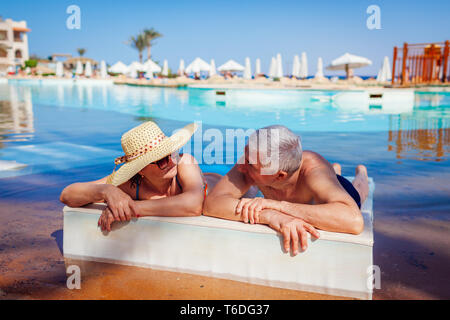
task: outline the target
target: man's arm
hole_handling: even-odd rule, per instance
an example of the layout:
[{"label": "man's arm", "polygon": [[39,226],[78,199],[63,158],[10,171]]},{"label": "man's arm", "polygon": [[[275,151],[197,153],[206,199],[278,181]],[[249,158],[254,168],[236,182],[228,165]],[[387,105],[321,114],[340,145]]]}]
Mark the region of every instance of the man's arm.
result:
[{"label": "man's arm", "polygon": [[259,222],[258,213],[265,209],[272,209],[303,220],[317,228],[328,231],[345,233],[358,234],[362,232],[364,227],[364,222],[360,211],[356,203],[342,186],[341,186],[334,173],[323,168],[319,168],[307,175],[303,182],[310,190],[313,194],[316,205],[304,204],[273,200],[269,199],[246,199],[240,203],[237,210],[242,211],[244,216],[248,216],[250,221]]},{"label": "man's arm", "polygon": [[242,221],[241,215],[237,215],[235,210],[240,198],[248,191],[251,186],[251,182],[247,180],[243,173],[241,173],[238,169],[239,164],[236,164],[216,185],[209,193],[204,204],[203,213],[205,215],[224,219]]},{"label": "man's arm", "polygon": [[291,216],[300,218],[320,229],[335,232],[358,234],[362,232],[364,228],[364,222],[361,212],[353,199],[338,181],[334,172],[328,172],[325,170],[319,169],[309,174],[305,181],[314,195],[314,198],[317,204],[312,205],[292,203],[285,201],[281,201],[280,211]]}]

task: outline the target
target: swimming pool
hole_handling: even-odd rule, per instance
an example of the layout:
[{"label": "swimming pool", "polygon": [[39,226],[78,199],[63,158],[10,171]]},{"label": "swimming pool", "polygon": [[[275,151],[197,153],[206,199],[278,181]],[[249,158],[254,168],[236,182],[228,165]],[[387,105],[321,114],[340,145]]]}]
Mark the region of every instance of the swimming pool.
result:
[{"label": "swimming pool", "polygon": [[52,106],[63,108],[67,107],[113,111],[140,117],[149,117],[186,122],[201,121],[206,124],[214,126],[226,126],[246,128],[257,128],[279,123],[299,132],[363,132],[386,131],[390,129],[392,121],[398,119],[400,115],[409,119],[418,119],[418,128],[429,129],[429,121],[440,120],[434,125],[435,129],[449,127],[450,107],[450,93],[431,94],[427,93],[416,93],[415,103],[399,108],[388,108],[358,103],[335,102],[332,98],[339,91],[301,90],[252,90],[238,89],[220,90],[227,94],[217,95],[218,90],[193,88],[185,89],[142,87],[119,85],[89,85],[66,83],[56,84],[52,81],[49,85],[44,81],[17,81],[11,81],[8,89],[6,85],[0,86],[0,99],[10,96],[16,97],[21,100],[32,100],[33,104]]},{"label": "swimming pool", "polygon": [[[73,182],[95,180],[110,174],[114,166],[113,159],[122,154],[120,139],[124,132],[144,121],[154,120],[167,134],[191,121],[201,121],[204,131],[213,128],[222,132],[230,128],[255,128],[276,123],[284,124],[302,136],[303,147],[318,152],[331,162],[340,162],[344,175],[353,175],[355,166],[363,162],[377,185],[374,195],[374,262],[383,272],[382,289],[375,292],[375,297],[395,298],[401,288],[413,288],[413,292],[400,297],[411,298],[419,291],[426,297],[448,298],[448,240],[450,201],[450,163],[448,157],[450,146],[450,94],[417,93],[415,97],[415,104],[396,112],[354,103],[344,106],[334,104],[331,98],[337,92],[304,90],[267,91],[251,90],[227,90],[225,97],[216,95],[215,90],[199,89],[166,89],[105,85],[98,86],[57,84],[37,81],[12,81],[8,84],[0,84],[0,167],[0,215],[1,219],[0,242],[0,276],[13,275],[20,259],[30,260],[21,249],[33,251],[36,257],[28,267],[33,269],[42,260],[51,265],[39,274],[31,275],[51,288],[61,286],[66,280],[64,262],[60,251],[62,238],[62,205],[59,201],[59,194],[64,187]],[[231,165],[202,163],[202,170],[225,174]],[[4,161],[15,161],[26,166],[7,169]],[[208,142],[202,141],[204,147]]]},{"label": "swimming pool", "polygon": [[[257,128],[273,124],[282,124],[302,135],[304,146],[332,156],[330,160],[352,162],[356,159],[366,163],[370,154],[372,161],[380,157],[379,148],[386,147],[396,159],[411,159],[439,161],[447,160],[449,148],[450,93],[416,93],[414,103],[397,111],[390,108],[386,110],[381,106],[371,106],[357,103],[343,104],[336,103],[332,98],[338,91],[302,90],[254,90],[236,89],[222,90],[225,94],[218,95],[214,89],[185,88],[181,89],[142,87],[106,84],[75,84],[67,82],[16,80],[10,80],[8,84],[0,84],[0,100],[2,104],[0,132],[0,157],[4,169],[14,161],[19,163],[16,170],[0,170],[0,178],[66,169],[108,162],[114,157],[121,154],[120,135],[138,123],[151,119],[159,123],[167,134],[188,123],[196,121],[202,123],[203,128],[217,128],[223,132],[227,128]],[[224,173],[229,169],[229,165],[221,163],[203,164],[204,169]],[[208,144],[201,137],[195,136],[203,148]],[[234,150],[234,160],[240,155],[241,150]],[[365,148],[365,158],[357,148]],[[197,153],[196,157],[202,163],[202,154]],[[380,138],[385,136],[384,140],[380,145]]]}]

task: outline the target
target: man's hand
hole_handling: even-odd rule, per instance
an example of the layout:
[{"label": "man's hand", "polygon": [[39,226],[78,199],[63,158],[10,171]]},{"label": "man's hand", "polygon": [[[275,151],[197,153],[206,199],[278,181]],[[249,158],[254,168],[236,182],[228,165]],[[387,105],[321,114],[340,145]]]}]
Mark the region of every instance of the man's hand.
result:
[{"label": "man's hand", "polygon": [[237,215],[241,215],[243,222],[246,223],[250,222],[251,224],[260,223],[260,215],[262,210],[267,209],[271,209],[275,210],[280,211],[281,207],[279,201],[258,197],[256,198],[242,198],[236,207],[235,214]]},{"label": "man's hand", "polygon": [[129,221],[133,217],[137,217],[137,212],[135,203],[133,199],[127,194],[120,189],[114,186],[110,185],[106,185],[104,193],[104,199],[107,204],[110,211],[113,216],[115,221]]},{"label": "man's hand", "polygon": [[290,247],[292,246],[292,251],[293,255],[297,255],[299,247],[298,245],[300,240],[302,250],[305,251],[307,248],[307,244],[308,238],[307,233],[309,233],[316,238],[319,238],[320,236],[319,232],[311,225],[307,223],[301,219],[292,217],[275,211],[270,210],[266,210],[263,215],[265,215],[264,220],[267,220],[269,226],[275,230],[281,233],[284,239],[284,246],[286,253],[289,252]]}]

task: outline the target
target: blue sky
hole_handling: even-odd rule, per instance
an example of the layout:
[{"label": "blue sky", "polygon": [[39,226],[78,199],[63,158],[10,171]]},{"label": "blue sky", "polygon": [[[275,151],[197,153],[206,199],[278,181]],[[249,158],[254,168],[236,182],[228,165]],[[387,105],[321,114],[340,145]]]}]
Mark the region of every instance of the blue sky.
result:
[{"label": "blue sky", "polygon": [[[198,56],[208,61],[214,57],[217,66],[231,58],[243,64],[246,56],[250,57],[253,63],[256,58],[261,58],[263,73],[268,71],[270,58],[278,53],[282,55],[284,68],[291,67],[293,54],[307,53],[310,75],[316,72],[317,57],[322,57],[325,65],[346,52],[368,57],[374,65],[356,70],[357,75],[375,75],[380,67],[384,56],[392,57],[393,47],[404,43],[439,42],[450,39],[450,0],[409,1],[347,0],[333,1],[309,0],[283,1],[248,0],[208,1],[162,1],[110,0],[106,1],[26,0],[2,1],[0,13],[4,19],[26,20],[32,31],[29,35],[30,53],[47,56],[53,53],[70,53],[77,56],[76,49],[82,47],[87,49],[86,56],[112,64],[119,60],[128,63],[138,59],[137,51],[123,43],[142,29],[153,27],[163,34],[164,38],[158,39],[152,50],[153,59],[159,61],[167,58],[172,69],[177,69],[180,57],[188,63]],[[81,9],[81,30],[67,30],[66,25],[66,7],[76,3]],[[381,8],[381,30],[369,30],[365,24],[369,16],[366,12],[367,7],[374,4]]]}]

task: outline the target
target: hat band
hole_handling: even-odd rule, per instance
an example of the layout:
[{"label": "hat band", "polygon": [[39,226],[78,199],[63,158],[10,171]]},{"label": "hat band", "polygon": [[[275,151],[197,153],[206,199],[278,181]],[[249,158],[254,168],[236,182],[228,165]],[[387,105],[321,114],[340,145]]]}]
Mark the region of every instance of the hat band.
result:
[{"label": "hat band", "polygon": [[114,162],[115,164],[116,165],[133,160],[150,151],[155,147],[166,137],[164,133],[160,133],[151,141],[147,144],[141,147],[134,152],[130,154],[126,154],[123,156],[116,158]]}]

